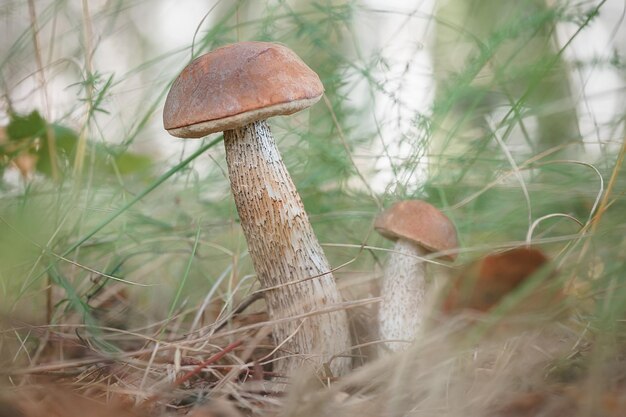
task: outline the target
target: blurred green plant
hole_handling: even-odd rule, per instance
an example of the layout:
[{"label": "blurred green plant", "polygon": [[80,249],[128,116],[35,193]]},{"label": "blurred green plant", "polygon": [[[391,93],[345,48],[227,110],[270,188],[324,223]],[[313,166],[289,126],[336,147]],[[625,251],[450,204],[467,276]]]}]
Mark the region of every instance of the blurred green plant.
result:
[{"label": "blurred green plant", "polygon": [[[79,134],[70,128],[57,123],[48,124],[37,110],[25,115],[11,113],[9,123],[5,129],[5,140],[0,143],[0,169],[5,169],[8,164],[12,162],[16,163],[23,176],[29,176],[36,172],[52,178],[52,164],[56,164],[60,171],[65,176],[71,174],[76,155],[79,138]],[[96,179],[105,179],[112,175],[125,175],[142,174],[145,178],[149,176],[152,161],[150,157],[129,152],[126,147],[90,142],[88,153],[93,171]],[[53,161],[46,136],[49,127],[55,145],[57,161]]]}]

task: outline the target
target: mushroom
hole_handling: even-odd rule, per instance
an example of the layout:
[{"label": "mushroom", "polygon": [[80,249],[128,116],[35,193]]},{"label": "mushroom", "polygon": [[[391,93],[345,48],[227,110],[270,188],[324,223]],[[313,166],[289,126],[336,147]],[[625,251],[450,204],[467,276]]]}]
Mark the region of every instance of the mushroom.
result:
[{"label": "mushroom", "polygon": [[318,371],[326,362],[335,376],[346,373],[350,365],[349,357],[334,357],[350,350],[349,330],[346,312],[340,309],[319,313],[315,312],[341,302],[341,296],[333,278],[329,264],[315,235],[299,195],[285,166],[265,119],[278,115],[288,115],[311,106],[321,98],[324,90],[319,77],[292,51],[282,45],[263,42],[241,42],[216,49],[192,61],[176,79],[166,99],[163,116],[165,129],[175,137],[196,138],[223,131],[227,165],[232,191],[251,258],[264,294],[270,319],[278,321],[273,326],[273,339],[286,355],[275,363],[274,371],[286,374],[309,363]]},{"label": "mushroom", "polygon": [[[425,300],[427,287],[426,278],[426,264],[421,258],[431,252],[450,251],[458,246],[455,228],[451,220],[433,206],[421,200],[409,200],[395,203],[376,218],[374,227],[381,235],[396,242],[392,252],[386,263],[381,289],[382,300],[379,309],[379,335],[384,342],[383,346],[393,351],[403,350],[406,346],[392,341],[402,340],[413,341],[425,319]],[[453,261],[456,257],[456,252],[443,253],[441,257]]]},{"label": "mushroom", "polygon": [[[519,247],[504,251],[489,254],[465,267],[455,278],[445,296],[442,307],[444,313],[451,314],[467,310],[473,310],[479,312],[487,312],[497,305],[508,295],[515,291],[549,263],[549,259],[539,249],[526,247]],[[551,280],[545,280],[523,297],[523,302],[519,303],[514,310],[518,312],[525,312],[540,311],[551,305],[556,306],[563,296],[558,283]],[[555,274],[552,270],[549,278]]]}]

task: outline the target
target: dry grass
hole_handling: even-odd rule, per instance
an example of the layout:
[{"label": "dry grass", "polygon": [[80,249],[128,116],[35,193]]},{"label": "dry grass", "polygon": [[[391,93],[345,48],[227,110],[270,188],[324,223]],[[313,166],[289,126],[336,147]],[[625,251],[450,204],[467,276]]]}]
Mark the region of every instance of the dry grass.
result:
[{"label": "dry grass", "polygon": [[[186,333],[182,326],[155,324],[155,328],[128,330],[101,327],[101,338],[125,347],[124,351],[106,355],[81,338],[82,325],[34,326],[14,322],[3,331],[5,344],[14,334],[16,351],[21,349],[19,335],[37,335],[46,343],[33,364],[15,362],[1,372],[14,386],[4,390],[4,410],[18,409],[25,417],[40,415],[43,409],[52,415],[81,415],[87,408],[95,416],[123,415],[150,416],[178,415],[213,416],[227,415],[292,416],[487,416],[500,417],[533,416],[617,416],[626,411],[626,398],[623,394],[626,362],[602,363],[601,379],[590,369],[596,356],[601,353],[589,324],[577,319],[584,311],[574,302],[568,312],[549,315],[543,309],[522,313],[519,308],[511,308],[509,312],[473,313],[467,311],[453,316],[434,314],[416,342],[405,352],[379,356],[374,322],[376,301],[352,303],[349,307],[354,339],[355,370],[348,376],[338,379],[305,370],[290,377],[271,373],[272,361],[287,353],[271,345],[270,326],[261,304],[243,302],[239,308],[192,333]],[[106,306],[112,311],[126,299],[113,295]],[[513,304],[524,306],[524,299],[513,300]],[[359,296],[358,288],[352,288],[352,296]]]}]

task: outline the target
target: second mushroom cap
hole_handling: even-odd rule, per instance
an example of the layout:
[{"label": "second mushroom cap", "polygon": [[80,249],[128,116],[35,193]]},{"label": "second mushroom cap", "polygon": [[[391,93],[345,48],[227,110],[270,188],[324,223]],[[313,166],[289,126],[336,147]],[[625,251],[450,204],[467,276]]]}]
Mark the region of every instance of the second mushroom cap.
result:
[{"label": "second mushroom cap", "polygon": [[[377,217],[374,226],[377,231],[385,237],[392,240],[405,239],[421,246],[433,252],[443,252],[456,250],[458,243],[456,229],[451,220],[435,207],[430,204],[420,200],[407,200],[397,202]],[[451,252],[441,256],[453,260],[457,257],[456,252]]]}]

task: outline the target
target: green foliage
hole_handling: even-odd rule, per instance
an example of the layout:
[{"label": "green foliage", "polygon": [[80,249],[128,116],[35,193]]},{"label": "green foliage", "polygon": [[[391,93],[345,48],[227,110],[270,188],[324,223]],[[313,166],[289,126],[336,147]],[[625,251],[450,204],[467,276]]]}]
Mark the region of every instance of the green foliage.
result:
[{"label": "green foliage", "polygon": [[[4,146],[0,146],[0,157],[9,162],[21,153],[25,152],[36,157],[36,171],[52,178],[53,155],[57,155],[54,162],[64,175],[70,174],[76,158],[76,154],[79,138],[78,132],[60,124],[54,123],[48,124],[36,110],[25,116],[13,113],[6,129],[9,143]],[[149,157],[128,152],[124,147],[119,147],[91,142],[89,151],[93,153],[93,158],[90,158],[91,166],[97,178],[106,178],[118,173],[122,175],[140,174],[145,175],[149,174],[152,162]],[[50,143],[53,144],[54,152],[51,151]]]},{"label": "green foliage", "polygon": [[10,140],[17,141],[40,137],[45,134],[46,122],[37,111],[32,111],[29,115],[23,116],[16,114],[12,114],[9,124],[7,127],[7,133]]}]

